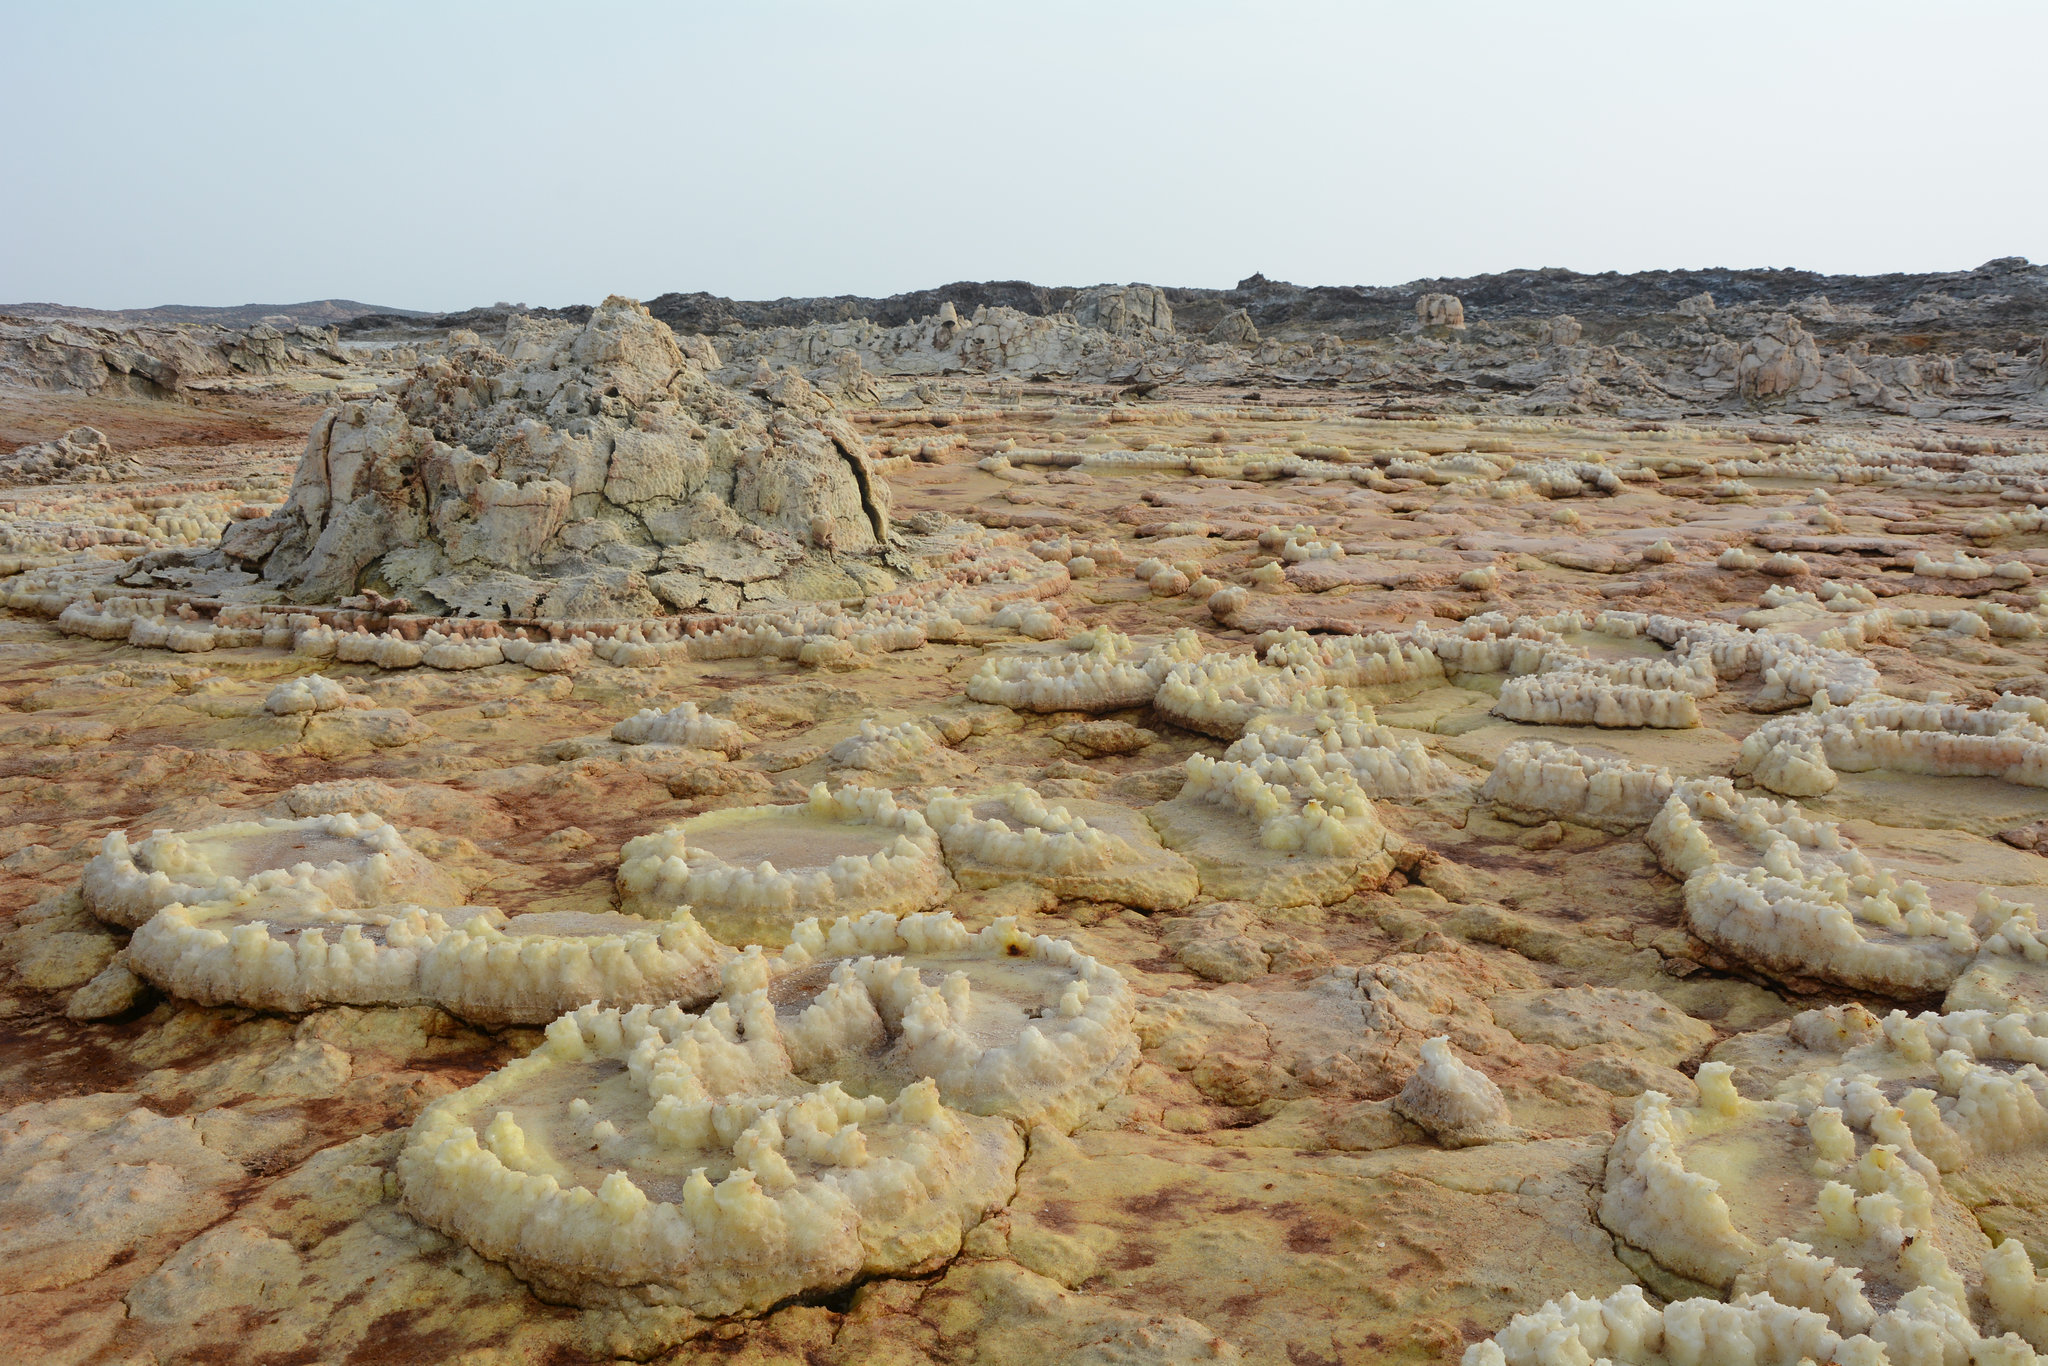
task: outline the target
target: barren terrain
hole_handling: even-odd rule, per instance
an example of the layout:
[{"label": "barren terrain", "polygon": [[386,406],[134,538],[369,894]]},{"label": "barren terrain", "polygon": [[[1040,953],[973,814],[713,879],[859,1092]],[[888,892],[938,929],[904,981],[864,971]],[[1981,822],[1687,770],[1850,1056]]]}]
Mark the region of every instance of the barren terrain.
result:
[{"label": "barren terrain", "polygon": [[1707,294],[1626,276],[1567,315],[1535,286],[1438,281],[1391,299],[1120,288],[835,311],[716,304],[180,330],[175,320],[6,319],[0,353],[0,1356],[47,1363],[1086,1362],[2032,1362],[2048,1354],[2048,937],[2048,385],[2039,266],[1997,261],[1970,275],[1773,297],[1742,276]]}]

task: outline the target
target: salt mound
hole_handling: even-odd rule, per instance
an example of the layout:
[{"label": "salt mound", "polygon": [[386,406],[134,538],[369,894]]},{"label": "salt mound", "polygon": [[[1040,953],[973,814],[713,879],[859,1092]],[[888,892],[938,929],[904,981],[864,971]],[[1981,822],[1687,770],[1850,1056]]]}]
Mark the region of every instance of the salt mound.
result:
[{"label": "salt mound", "polygon": [[1947,776],[1986,776],[2025,786],[2048,786],[2048,701],[2006,694],[1991,708],[1980,709],[1939,702],[1914,703],[1883,696],[1866,697],[1844,707],[1829,706],[1822,694],[1809,712],[1772,719],[1745,739],[1737,767],[1765,788],[1793,797],[1821,796],[1838,786],[1837,771],[1858,772],[1880,770]]},{"label": "salt mound", "polygon": [[[1466,1366],[1603,1359],[1643,1363],[1766,1359],[1938,1366],[1949,1361],[2033,1363],[2048,1340],[2048,1291],[2017,1239],[1992,1247],[1974,1211],[2009,1198],[2031,1204],[2047,1132],[2048,1015],[1894,1014],[1847,1030],[1841,1011],[1807,1012],[1792,1023],[1795,1072],[1768,1102],[1738,1096],[1724,1062],[1701,1066],[1699,1106],[1681,1109],[1657,1092],[1643,1094],[1609,1156],[1599,1210],[1601,1222],[1652,1263],[1657,1287],[1675,1301],[1657,1312],[1632,1287],[1604,1302],[1569,1298],[1517,1319],[1495,1340],[1467,1350]],[[1727,1304],[1679,1295],[1687,1282],[1733,1298]]]},{"label": "salt mound", "polygon": [[1321,670],[1314,666],[1266,666],[1250,655],[1209,655],[1173,666],[1160,684],[1153,704],[1160,716],[1181,727],[1224,740],[1237,740],[1254,717],[1271,712],[1343,709],[1349,704],[1348,695],[1340,688],[1325,686]]},{"label": "salt mound", "polygon": [[1668,771],[1541,741],[1524,741],[1506,747],[1477,795],[1494,803],[1496,811],[1513,819],[1539,824],[1556,818],[1616,832],[1647,825],[1659,812],[1672,791],[1672,780]]},{"label": "salt mound", "polygon": [[59,438],[24,445],[0,461],[0,483],[22,485],[85,482],[106,482],[145,474],[145,469],[137,460],[118,460],[107,437],[96,428],[81,425]]},{"label": "salt mound", "polygon": [[784,375],[760,399],[726,387],[705,375],[717,358],[700,338],[683,343],[634,301],[612,296],[579,328],[517,318],[496,347],[458,333],[447,355],[429,357],[393,398],[346,402],[325,415],[309,437],[287,503],[272,515],[231,525],[218,547],[224,565],[246,567],[299,602],[332,602],[368,587],[426,606],[491,617],[633,618],[701,607],[728,608],[746,596],[838,597],[889,587],[894,580],[875,560],[889,540],[889,489],[868,463],[866,442],[800,376]]},{"label": "salt mound", "polygon": [[1395,1098],[1394,1108],[1447,1147],[1460,1148],[1521,1138],[1523,1132],[1514,1125],[1500,1088],[1487,1076],[1456,1057],[1446,1036],[1430,1038],[1419,1045],[1423,1062]]},{"label": "salt mound", "polygon": [[234,822],[183,834],[161,830],[131,847],[125,831],[110,832],[83,871],[81,888],[88,910],[108,924],[135,928],[172,903],[196,905],[303,884],[342,908],[384,906],[406,899],[453,905],[462,901],[460,889],[440,870],[407,845],[396,829],[373,814],[339,813],[294,820],[274,819]]},{"label": "salt mound", "polygon": [[1289,772],[1283,781],[1270,781],[1253,766],[1236,760],[1215,760],[1198,753],[1185,761],[1186,780],[1177,796],[1146,809],[1164,844],[1194,864],[1206,896],[1281,906],[1336,903],[1386,874],[1393,866],[1391,839],[1370,800],[1349,772]]},{"label": "salt mound", "polygon": [[667,712],[645,709],[615,724],[611,733],[614,740],[629,744],[667,744],[722,752],[730,758],[736,758],[753,738],[740,726],[732,721],[702,714],[693,702],[685,701]]},{"label": "salt mound", "polygon": [[931,1269],[958,1253],[966,1231],[1009,1200],[1024,1149],[1016,1124],[1049,1121],[1068,1126],[1121,1087],[1137,1057],[1130,994],[1120,977],[1060,941],[1023,936],[1007,921],[971,935],[948,915],[805,922],[776,959],[753,951],[728,965],[726,994],[698,1016],[672,1005],[619,1011],[585,1007],[554,1022],[541,1049],[466,1090],[433,1103],[415,1124],[397,1164],[407,1206],[419,1218],[511,1268],[548,1298],[588,1306],[668,1309],[705,1317],[759,1313],[794,1295],[834,1290],[863,1277]]},{"label": "salt mound", "polygon": [[1161,642],[1145,646],[1106,628],[1094,628],[1071,636],[1054,652],[985,659],[967,683],[970,699],[1038,712],[1059,711],[1101,712],[1145,705],[1153,700],[1169,670],[1202,654],[1203,646],[1195,633],[1184,628]]},{"label": "salt mound", "polygon": [[617,878],[622,910],[663,919],[686,903],[715,938],[729,944],[784,945],[797,922],[822,914],[911,913],[936,905],[954,890],[932,829],[916,810],[899,807],[887,791],[846,786],[834,794],[820,782],[802,804],[732,808],[698,816],[664,830],[635,838],[625,845]]},{"label": "salt mound", "polygon": [[1299,711],[1257,712],[1246,724],[1243,735],[1226,750],[1224,759],[1245,764],[1263,778],[1284,784],[1309,785],[1336,776],[1347,776],[1372,798],[1405,799],[1427,797],[1459,787],[1464,781],[1451,767],[1432,755],[1417,736],[1398,737],[1392,729],[1378,725],[1372,708],[1339,697],[1338,704],[1324,709],[1304,704]]},{"label": "salt mound", "polygon": [[1967,912],[1936,909],[1925,887],[1880,867],[1842,838],[1835,824],[1808,820],[1795,806],[1742,795],[1725,779],[1679,782],[1644,836],[1664,869],[1685,880],[1686,921],[1693,932],[1713,946],[1777,975],[1814,978],[1905,999],[1945,990],[1978,953],[1979,941]]},{"label": "salt mound", "polygon": [[1012,785],[980,798],[963,798],[941,788],[926,807],[925,818],[938,835],[950,869],[965,887],[994,887],[1017,881],[1036,883],[1062,897],[1109,901],[1148,911],[1175,910],[1193,900],[1200,889],[1196,872],[1186,860],[1166,850],[1140,814],[1110,804],[1072,799],[1051,805],[1030,788]]},{"label": "salt mound", "polygon": [[335,710],[347,706],[350,695],[342,684],[316,673],[300,679],[287,680],[275,686],[265,699],[264,710],[274,715],[286,715]]}]

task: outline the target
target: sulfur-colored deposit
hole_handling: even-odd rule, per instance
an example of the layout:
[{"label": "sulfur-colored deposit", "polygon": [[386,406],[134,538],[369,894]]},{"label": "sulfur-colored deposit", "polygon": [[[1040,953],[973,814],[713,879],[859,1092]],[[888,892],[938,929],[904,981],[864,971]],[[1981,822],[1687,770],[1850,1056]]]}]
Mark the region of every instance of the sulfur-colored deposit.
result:
[{"label": "sulfur-colored deposit", "polygon": [[[2048,1349],[2048,691],[2048,269],[2010,258],[1943,275],[1528,272],[1383,289],[962,286],[890,299],[608,298],[579,306],[222,322],[23,315],[0,329],[0,1359],[82,1366],[699,1363],[926,1366],[1449,1363],[1471,1366],[2027,1366]],[[967,171],[890,149],[873,172],[952,193]],[[812,127],[787,142],[792,163],[870,154]],[[951,70],[900,95],[930,108],[976,77]],[[430,220],[454,207],[394,198],[375,210]],[[584,212],[637,213],[623,181]],[[429,149],[460,164],[482,124]]]}]

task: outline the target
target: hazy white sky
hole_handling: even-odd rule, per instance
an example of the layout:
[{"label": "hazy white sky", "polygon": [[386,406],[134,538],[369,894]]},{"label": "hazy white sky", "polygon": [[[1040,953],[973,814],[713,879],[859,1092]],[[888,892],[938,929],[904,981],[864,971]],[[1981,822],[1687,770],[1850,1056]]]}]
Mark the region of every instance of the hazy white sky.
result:
[{"label": "hazy white sky", "polygon": [[1788,266],[1856,272],[1966,268],[2001,254],[2048,258],[2048,182],[2042,150],[2048,3],[1628,0],[1624,3],[1057,3],[481,3],[45,4],[0,0],[10,128],[0,160],[0,299],[114,307],[292,301],[337,296],[425,309],[508,300],[553,304],[698,289],[741,297],[892,292],[973,277],[1225,286],[1254,271],[1299,282],[1382,284],[1519,267]]}]

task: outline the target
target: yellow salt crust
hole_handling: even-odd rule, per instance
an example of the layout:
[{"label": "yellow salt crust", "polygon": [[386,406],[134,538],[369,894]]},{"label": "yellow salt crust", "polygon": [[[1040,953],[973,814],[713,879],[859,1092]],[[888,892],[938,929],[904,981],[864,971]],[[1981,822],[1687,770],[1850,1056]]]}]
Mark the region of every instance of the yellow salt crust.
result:
[{"label": "yellow salt crust", "polygon": [[715,938],[733,945],[786,943],[797,922],[827,912],[908,914],[941,903],[954,889],[933,831],[917,810],[899,806],[887,791],[850,786],[833,792],[819,782],[804,802],[789,806],[731,807],[626,842],[617,879],[622,911],[663,918],[686,903]]},{"label": "yellow salt crust", "polygon": [[1608,830],[1627,830],[1648,824],[1660,812],[1674,784],[1668,770],[1631,763],[1616,756],[1598,755],[1544,741],[1522,741],[1509,746],[1498,759],[1477,795],[1514,816],[1540,820],[1558,819]]},{"label": "yellow salt crust", "polygon": [[460,889],[441,870],[408,846],[397,830],[372,813],[337,813],[295,820],[273,819],[233,822],[181,834],[162,830],[131,846],[125,831],[110,832],[83,871],[80,887],[88,910],[105,922],[134,929],[173,902],[193,905],[262,892],[304,880],[341,907],[379,906],[409,900],[452,905],[461,901]]},{"label": "yellow salt crust", "polygon": [[714,996],[729,949],[710,938],[684,909],[662,924],[618,913],[546,912],[508,917],[494,908],[394,906],[342,910],[304,882],[199,906],[170,905],[137,930],[129,949],[132,969],[169,993],[199,1003],[298,1013],[327,1005],[390,1006],[433,1004],[480,1025],[543,1024],[578,1005],[678,1001],[696,1005]]},{"label": "yellow salt crust", "polygon": [[971,934],[948,915],[806,921],[779,955],[755,949],[727,963],[725,994],[699,1015],[675,1007],[582,1008],[550,1025],[542,1049],[428,1108],[415,1123],[397,1163],[405,1204],[420,1219],[510,1267],[550,1300],[631,1310],[666,1309],[704,1317],[757,1314],[796,1294],[826,1292],[868,1276],[926,1270],[957,1254],[967,1229],[1008,1201],[1024,1149],[1018,1126],[1050,1121],[1068,1128],[1122,1085],[1137,1057],[1129,991],[1119,976],[1061,941],[1026,936],[1006,921]]},{"label": "yellow salt crust", "polygon": [[1187,861],[1163,848],[1139,814],[1100,803],[1048,803],[1032,789],[1013,783],[981,797],[967,798],[942,788],[936,791],[925,809],[925,818],[938,835],[949,867],[963,886],[989,887],[1020,880],[1036,883],[1064,897],[1106,900],[1148,911],[1179,909],[1196,898],[1200,880]]}]

